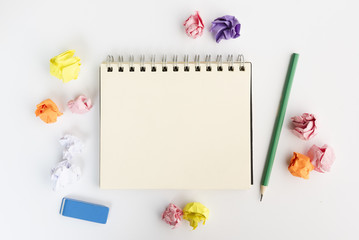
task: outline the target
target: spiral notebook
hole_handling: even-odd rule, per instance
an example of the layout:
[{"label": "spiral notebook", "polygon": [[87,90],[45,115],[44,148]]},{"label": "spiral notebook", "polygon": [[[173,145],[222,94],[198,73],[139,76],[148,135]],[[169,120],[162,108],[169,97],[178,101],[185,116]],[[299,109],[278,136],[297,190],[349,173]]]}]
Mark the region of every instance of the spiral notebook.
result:
[{"label": "spiral notebook", "polygon": [[161,61],[155,61],[153,56],[149,62],[142,55],[137,63],[132,55],[126,63],[121,56],[116,62],[110,55],[100,68],[100,187],[104,189],[247,189],[253,184],[252,157],[252,95],[251,62],[245,62],[242,55],[234,59],[231,54],[225,62],[220,55],[213,62],[208,55],[202,61],[197,54],[191,62],[187,55],[181,63],[176,56],[169,63],[164,56]]}]

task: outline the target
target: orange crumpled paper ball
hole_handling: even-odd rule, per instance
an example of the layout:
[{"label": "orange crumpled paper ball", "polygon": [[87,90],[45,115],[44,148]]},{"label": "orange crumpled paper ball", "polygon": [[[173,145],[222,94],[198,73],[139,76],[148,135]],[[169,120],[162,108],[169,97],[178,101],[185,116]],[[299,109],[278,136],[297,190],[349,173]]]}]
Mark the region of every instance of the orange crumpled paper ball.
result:
[{"label": "orange crumpled paper ball", "polygon": [[57,117],[62,115],[63,113],[60,112],[56,104],[50,99],[47,99],[38,104],[35,113],[37,117],[39,116],[41,120],[45,122],[46,123],[53,123],[57,121]]},{"label": "orange crumpled paper ball", "polygon": [[311,162],[309,157],[305,155],[298,153],[294,152],[293,155],[293,156],[290,161],[290,165],[289,165],[288,169],[293,176],[300,177],[305,179],[309,179],[309,174],[314,168],[313,164]]}]

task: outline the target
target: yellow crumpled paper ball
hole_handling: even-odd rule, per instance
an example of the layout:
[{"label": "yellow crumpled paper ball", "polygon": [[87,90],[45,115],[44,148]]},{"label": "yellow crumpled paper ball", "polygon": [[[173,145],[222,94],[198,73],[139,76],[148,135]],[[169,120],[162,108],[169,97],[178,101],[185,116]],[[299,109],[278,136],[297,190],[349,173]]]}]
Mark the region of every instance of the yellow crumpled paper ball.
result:
[{"label": "yellow crumpled paper ball", "polygon": [[208,210],[205,206],[198,202],[191,202],[193,203],[188,203],[183,210],[183,219],[187,220],[190,222],[190,226],[192,226],[194,231],[197,227],[199,222],[202,221],[203,221],[203,225],[204,225],[209,215],[209,208]]},{"label": "yellow crumpled paper ball", "polygon": [[74,57],[75,51],[76,50],[69,50],[61,54],[50,59],[50,73],[61,80],[65,83],[66,83],[74,79],[77,79],[80,69],[80,65],[81,65],[79,57]]}]

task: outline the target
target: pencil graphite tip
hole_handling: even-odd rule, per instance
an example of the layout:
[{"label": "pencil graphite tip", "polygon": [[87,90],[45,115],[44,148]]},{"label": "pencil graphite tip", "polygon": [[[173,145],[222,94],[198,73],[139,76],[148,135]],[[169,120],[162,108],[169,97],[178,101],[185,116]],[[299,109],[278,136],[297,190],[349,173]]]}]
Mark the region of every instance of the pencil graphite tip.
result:
[{"label": "pencil graphite tip", "polygon": [[261,194],[260,201],[262,201],[263,195],[264,194]]}]

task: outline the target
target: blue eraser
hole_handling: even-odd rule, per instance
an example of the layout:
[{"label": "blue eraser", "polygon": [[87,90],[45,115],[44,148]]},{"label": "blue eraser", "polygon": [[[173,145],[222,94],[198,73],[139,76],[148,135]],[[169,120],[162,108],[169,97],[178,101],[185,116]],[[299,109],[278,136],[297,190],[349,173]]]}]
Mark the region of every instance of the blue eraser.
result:
[{"label": "blue eraser", "polygon": [[64,216],[80,219],[84,220],[98,223],[105,224],[107,221],[109,210],[109,208],[105,206],[86,202],[68,198],[63,198],[62,201],[60,210],[60,214]]}]

